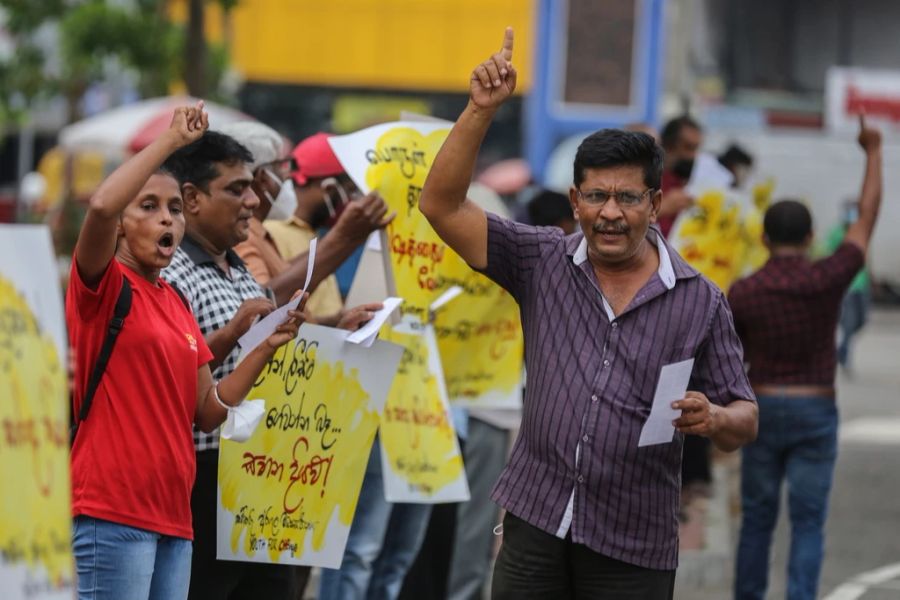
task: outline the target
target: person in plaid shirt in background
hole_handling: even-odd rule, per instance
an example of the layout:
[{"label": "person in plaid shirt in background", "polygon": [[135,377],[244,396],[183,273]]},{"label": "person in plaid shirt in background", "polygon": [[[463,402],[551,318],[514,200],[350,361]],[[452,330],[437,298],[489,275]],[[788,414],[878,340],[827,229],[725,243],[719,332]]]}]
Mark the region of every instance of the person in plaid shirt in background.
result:
[{"label": "person in plaid shirt in background", "polygon": [[859,142],[866,155],[866,167],[859,204],[859,217],[832,256],[813,262],[806,256],[813,238],[811,214],[803,204],[787,199],[769,207],[764,218],[764,240],[772,256],[759,271],[733,285],[728,296],[737,332],[743,343],[751,381],[759,404],[759,428],[757,440],[743,448],[742,487],[743,519],[736,563],[735,599],[760,600],[766,596],[771,538],[777,519],[782,479],[787,479],[792,536],[788,567],[788,599],[813,600],[816,596],[823,553],[823,531],[837,448],[838,413],[835,400],[836,330],[843,296],[863,265],[879,211],[882,192],[881,133],[867,126],[861,116]]}]

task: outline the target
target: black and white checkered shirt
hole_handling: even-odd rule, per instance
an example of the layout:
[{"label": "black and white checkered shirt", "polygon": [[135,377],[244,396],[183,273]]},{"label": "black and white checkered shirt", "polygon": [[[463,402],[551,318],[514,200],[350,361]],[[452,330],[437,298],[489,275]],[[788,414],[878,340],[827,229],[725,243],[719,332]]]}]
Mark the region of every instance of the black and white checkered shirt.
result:
[{"label": "black and white checkered shirt", "polygon": [[[170,265],[161,273],[164,279],[178,288],[189,300],[201,331],[205,335],[222,327],[230,321],[244,300],[265,296],[264,291],[247,269],[236,253],[230,249],[226,252],[226,259],[230,267],[230,277],[216,264],[212,256],[186,234]],[[207,434],[194,427],[195,446],[197,451],[218,449],[219,445],[219,429]],[[241,349],[236,345],[223,363],[213,373],[213,379],[218,380],[230,374],[235,368]]]}]

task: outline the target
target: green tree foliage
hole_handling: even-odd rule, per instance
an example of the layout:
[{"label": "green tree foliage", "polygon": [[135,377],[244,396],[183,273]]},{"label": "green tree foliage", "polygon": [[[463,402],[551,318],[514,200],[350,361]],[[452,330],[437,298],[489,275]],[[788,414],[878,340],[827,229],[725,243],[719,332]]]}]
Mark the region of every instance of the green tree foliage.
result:
[{"label": "green tree foliage", "polygon": [[[91,84],[103,78],[105,66],[112,60],[137,73],[139,93],[144,97],[165,95],[174,81],[187,80],[190,93],[225,100],[216,93],[228,66],[227,49],[224,45],[207,45],[205,40],[196,40],[196,25],[191,23],[184,27],[172,23],[167,19],[166,0],[136,0],[129,6],[108,3],[104,0],[0,0],[0,9],[5,15],[5,28],[13,38],[14,48],[11,56],[0,59],[0,133],[6,125],[16,122],[35,101],[61,93],[69,102],[71,120],[77,118],[78,101]],[[58,25],[61,60],[59,73],[48,73],[46,55],[35,42],[35,32],[46,23]],[[240,0],[217,0],[227,12]],[[205,0],[188,0],[199,10],[201,24]],[[188,70],[185,65],[195,57],[200,57]],[[199,54],[192,53],[190,48],[201,48]]]}]

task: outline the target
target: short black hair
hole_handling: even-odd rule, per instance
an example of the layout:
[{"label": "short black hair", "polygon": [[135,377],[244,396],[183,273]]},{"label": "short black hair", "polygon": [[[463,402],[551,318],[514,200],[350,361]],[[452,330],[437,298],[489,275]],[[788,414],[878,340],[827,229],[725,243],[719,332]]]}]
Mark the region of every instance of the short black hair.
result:
[{"label": "short black hair", "polygon": [[561,193],[549,190],[541,190],[535,197],[530,200],[527,206],[528,215],[532,225],[541,226],[554,226],[566,219],[574,219],[573,212],[567,196]]},{"label": "short black hair", "polygon": [[677,143],[683,129],[688,128],[702,131],[700,124],[688,115],[683,115],[673,119],[666,123],[661,133],[661,143],[663,148],[669,149]]},{"label": "short black hair", "polygon": [[622,166],[637,166],[642,168],[644,173],[644,183],[651,189],[660,189],[663,164],[663,150],[650,135],[640,132],[625,131],[618,129],[603,129],[592,134],[583,140],[577,150],[574,165],[574,181],[576,188],[584,181],[585,169],[592,168],[608,168]]},{"label": "short black hair", "polygon": [[718,159],[720,163],[727,168],[733,168],[734,166],[741,165],[752,167],[754,161],[751,155],[737,144],[731,144]]},{"label": "short black hair", "polygon": [[181,185],[189,182],[204,191],[208,191],[208,186],[211,181],[220,175],[215,163],[222,163],[230,165],[238,163],[253,163],[253,157],[250,151],[232,137],[217,131],[207,131],[201,138],[179,149],[166,160],[162,168],[172,173]]},{"label": "short black hair", "polygon": [[809,210],[804,204],[796,200],[787,199],[779,201],[771,205],[767,210],[764,217],[764,232],[770,243],[777,245],[786,245],[797,246],[803,244],[812,231],[812,218]]}]

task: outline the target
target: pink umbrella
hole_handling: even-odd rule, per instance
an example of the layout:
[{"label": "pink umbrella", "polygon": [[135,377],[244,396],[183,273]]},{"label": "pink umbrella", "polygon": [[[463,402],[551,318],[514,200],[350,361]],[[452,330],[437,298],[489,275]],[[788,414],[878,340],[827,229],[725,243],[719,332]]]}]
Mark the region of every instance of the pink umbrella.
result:
[{"label": "pink umbrella", "polygon": [[[150,99],[118,107],[64,127],[60,132],[59,145],[66,150],[71,151],[86,150],[97,151],[112,157],[120,157],[139,151],[148,145],[168,127],[176,107],[196,104],[197,100],[186,96],[170,96]],[[209,115],[210,129],[216,129],[226,124],[238,121],[254,119],[239,111],[214,103],[206,102],[206,109]]]},{"label": "pink umbrella", "polygon": [[504,195],[517,193],[531,182],[531,171],[527,162],[523,159],[508,159],[497,162],[487,168],[476,178],[477,182],[482,184],[499,194]]}]

